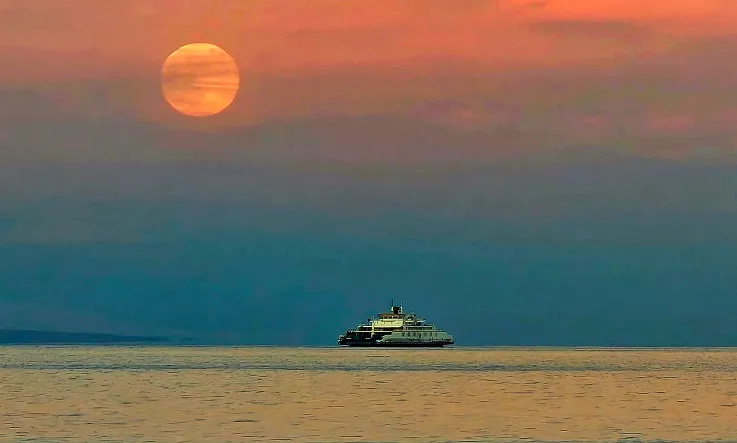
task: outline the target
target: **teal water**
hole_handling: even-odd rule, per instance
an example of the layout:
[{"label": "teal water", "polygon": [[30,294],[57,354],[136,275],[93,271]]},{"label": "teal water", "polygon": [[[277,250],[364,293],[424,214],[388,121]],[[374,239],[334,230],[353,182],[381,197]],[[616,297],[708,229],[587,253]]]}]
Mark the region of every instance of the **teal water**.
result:
[{"label": "teal water", "polygon": [[21,346],[0,348],[0,441],[230,442],[237,441],[353,442],[548,441],[737,441],[737,349],[583,349],[521,348],[369,349],[246,347],[127,347]]}]

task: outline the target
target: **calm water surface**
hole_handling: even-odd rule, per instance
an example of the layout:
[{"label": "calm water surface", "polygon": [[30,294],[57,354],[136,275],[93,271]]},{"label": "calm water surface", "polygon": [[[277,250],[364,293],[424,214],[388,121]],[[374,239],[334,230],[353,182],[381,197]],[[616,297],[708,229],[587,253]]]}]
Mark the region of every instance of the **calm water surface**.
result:
[{"label": "calm water surface", "polygon": [[28,440],[85,442],[102,441],[201,442],[260,441],[332,442],[341,441],[570,441],[737,441],[737,350],[635,350],[448,348],[439,350],[233,347],[0,347],[0,442]]}]

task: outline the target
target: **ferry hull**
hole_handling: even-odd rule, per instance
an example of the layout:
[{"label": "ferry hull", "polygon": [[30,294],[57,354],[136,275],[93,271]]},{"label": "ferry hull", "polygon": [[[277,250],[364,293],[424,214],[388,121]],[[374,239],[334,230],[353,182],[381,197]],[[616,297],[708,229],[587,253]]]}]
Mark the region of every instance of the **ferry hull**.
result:
[{"label": "ferry hull", "polygon": [[339,346],[348,347],[376,347],[409,348],[440,348],[448,345],[452,345],[453,343],[436,342],[416,343],[377,343],[357,342],[352,343],[342,344]]},{"label": "ferry hull", "polygon": [[438,348],[454,344],[454,341],[425,341],[403,342],[391,341],[393,342],[365,341],[341,340],[337,343],[344,347],[392,347],[415,348]]}]

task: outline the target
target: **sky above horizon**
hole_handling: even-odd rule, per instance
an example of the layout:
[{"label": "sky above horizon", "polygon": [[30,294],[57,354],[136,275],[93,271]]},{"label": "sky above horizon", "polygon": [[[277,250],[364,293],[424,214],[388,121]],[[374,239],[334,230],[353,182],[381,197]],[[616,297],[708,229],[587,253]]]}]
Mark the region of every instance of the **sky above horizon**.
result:
[{"label": "sky above horizon", "polygon": [[[497,0],[295,0],[211,1],[179,0],[36,0],[0,2],[0,206],[0,327],[177,334],[251,343],[332,344],[339,333],[398,299],[470,344],[737,344],[737,331],[725,327],[736,314],[737,204],[737,2],[721,0]],[[176,48],[191,42],[215,43],[233,56],[241,76],[236,100],[221,114],[201,119],[174,112],[161,95],[161,65]],[[272,325],[285,320],[294,324],[275,332]]]}]

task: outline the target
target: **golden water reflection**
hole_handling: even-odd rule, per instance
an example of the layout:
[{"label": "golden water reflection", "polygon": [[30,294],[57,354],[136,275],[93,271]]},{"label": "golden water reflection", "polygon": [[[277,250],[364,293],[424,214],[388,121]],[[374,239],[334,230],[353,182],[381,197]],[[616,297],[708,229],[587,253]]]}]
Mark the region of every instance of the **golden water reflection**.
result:
[{"label": "golden water reflection", "polygon": [[638,440],[737,440],[737,350],[654,350],[470,349],[416,350],[314,349],[302,348],[8,347],[0,349],[0,425],[2,442],[31,438],[79,441],[265,441],[283,438],[290,441],[436,441],[526,439],[545,441],[606,441],[634,438]]}]

